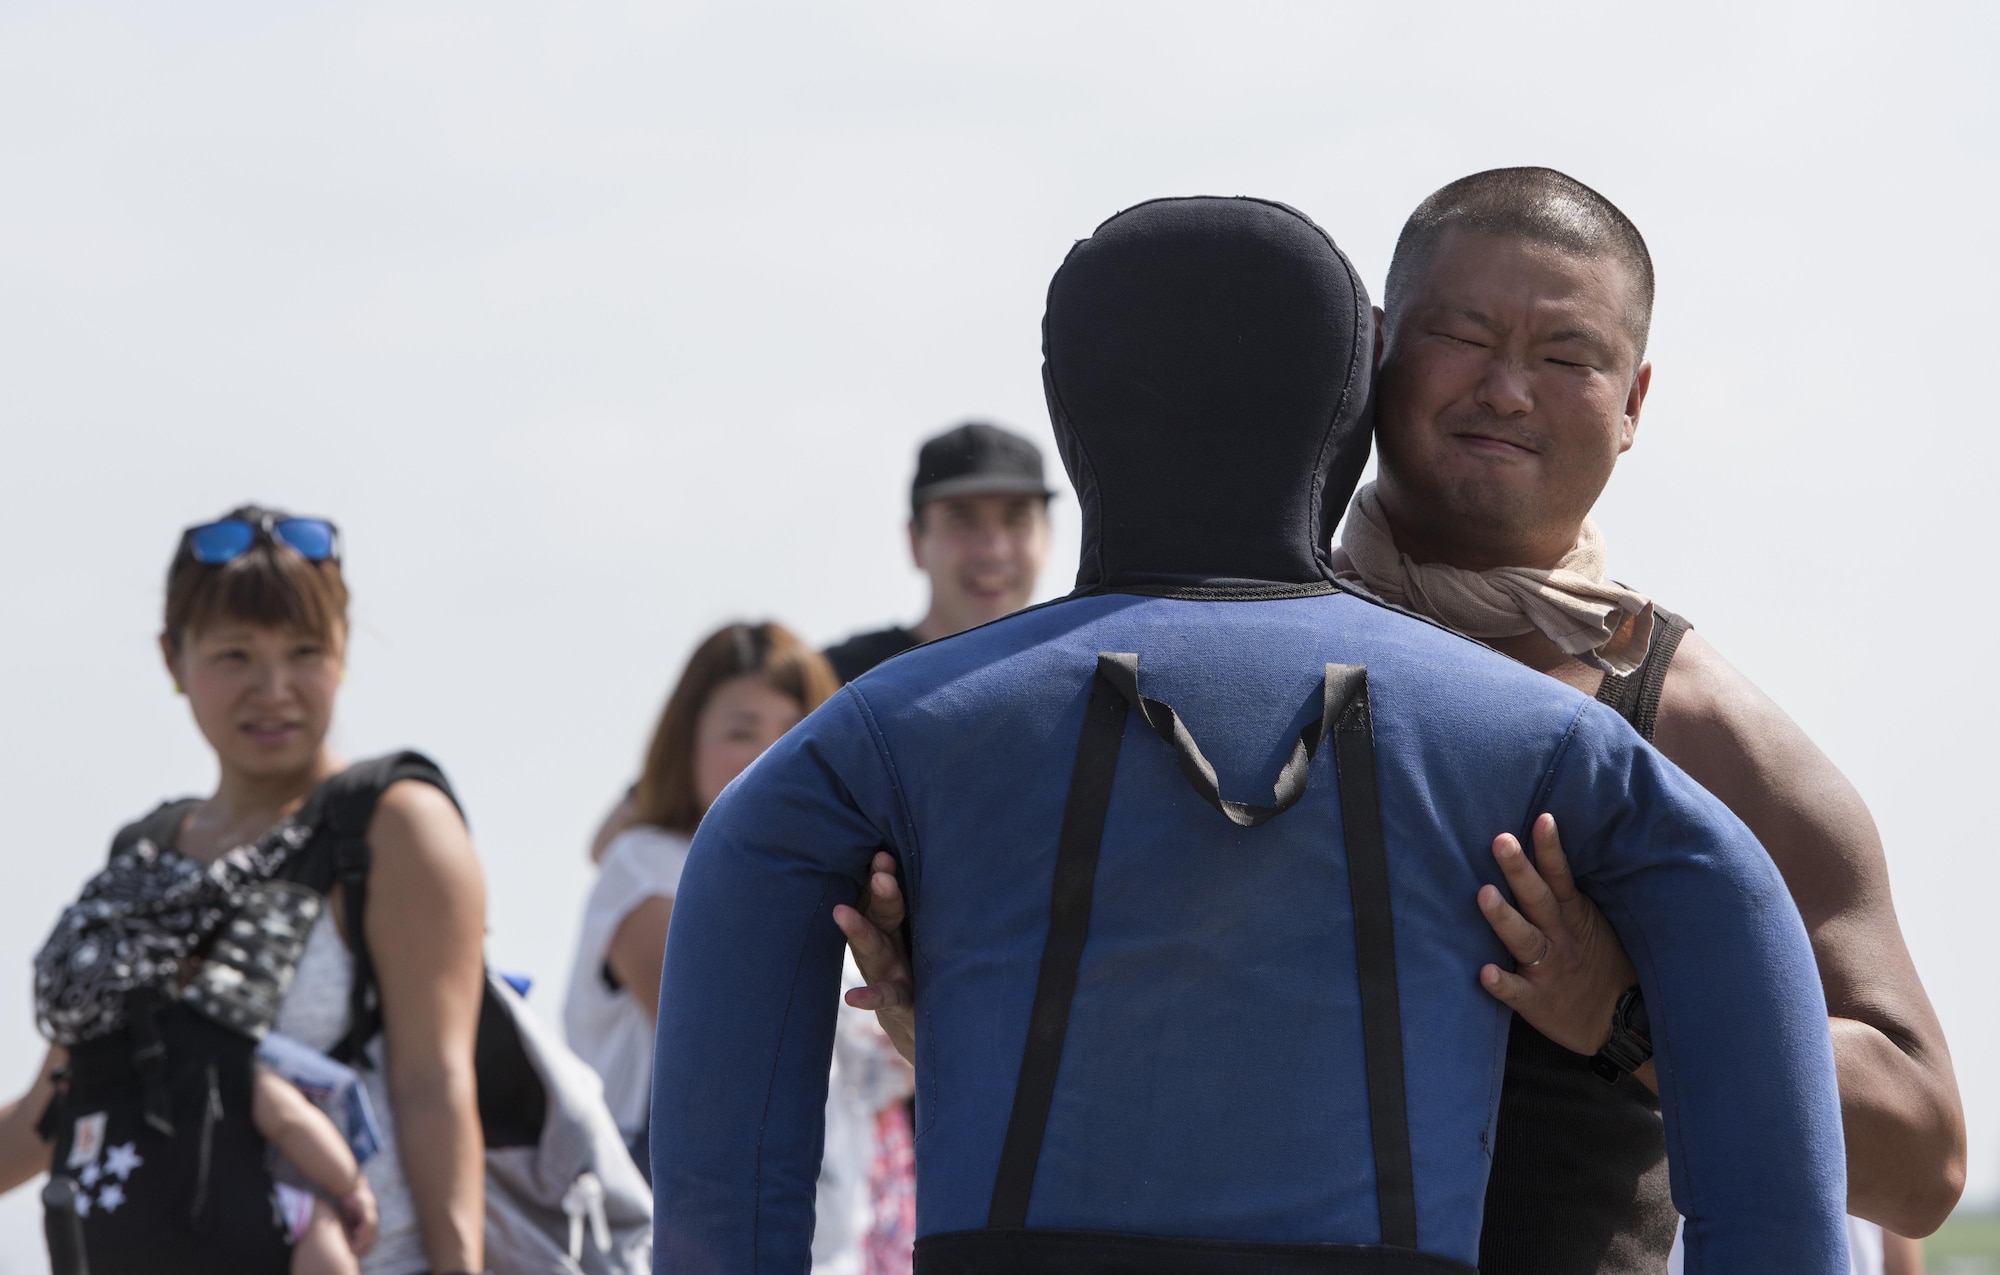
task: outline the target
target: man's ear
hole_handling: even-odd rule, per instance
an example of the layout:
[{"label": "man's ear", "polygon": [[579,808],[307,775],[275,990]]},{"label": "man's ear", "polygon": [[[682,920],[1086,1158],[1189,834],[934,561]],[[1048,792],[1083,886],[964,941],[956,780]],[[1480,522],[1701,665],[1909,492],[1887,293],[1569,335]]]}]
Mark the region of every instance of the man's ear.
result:
[{"label": "man's ear", "polygon": [[1644,401],[1649,390],[1652,367],[1650,362],[1642,362],[1629,389],[1622,422],[1619,450],[1620,454],[1630,449],[1634,442]]},{"label": "man's ear", "polygon": [[1379,372],[1384,357],[1386,345],[1386,335],[1385,312],[1382,307],[1376,305],[1373,309],[1374,327],[1374,368]]},{"label": "man's ear", "polygon": [[913,565],[920,570],[924,570],[925,566],[920,549],[920,541],[921,533],[918,519],[913,516],[907,524],[910,552]]}]

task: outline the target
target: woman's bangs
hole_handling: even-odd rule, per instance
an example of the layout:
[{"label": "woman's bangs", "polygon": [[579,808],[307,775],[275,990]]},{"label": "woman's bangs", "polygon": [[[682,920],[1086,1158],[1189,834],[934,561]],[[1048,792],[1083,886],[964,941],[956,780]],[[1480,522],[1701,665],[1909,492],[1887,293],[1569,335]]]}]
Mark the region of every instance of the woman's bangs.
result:
[{"label": "woman's bangs", "polygon": [[286,628],[309,634],[329,645],[335,641],[337,628],[344,615],[344,589],[338,582],[338,566],[312,563],[294,553],[276,552],[271,546],[262,545],[218,567],[198,567],[209,577],[199,582],[192,593],[184,628],[194,633],[231,620],[262,627]]}]

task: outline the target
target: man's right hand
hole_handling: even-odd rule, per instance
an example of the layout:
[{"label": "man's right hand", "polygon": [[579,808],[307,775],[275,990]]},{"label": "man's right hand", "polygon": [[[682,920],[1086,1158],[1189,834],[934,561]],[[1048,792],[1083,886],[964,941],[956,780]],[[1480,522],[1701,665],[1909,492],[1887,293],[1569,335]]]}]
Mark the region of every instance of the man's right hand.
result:
[{"label": "man's right hand", "polygon": [[915,1066],[915,1031],[913,975],[903,936],[905,909],[894,856],[880,851],[874,857],[863,897],[866,913],[844,904],[834,907],[834,920],[845,936],[866,986],[848,991],[844,998],[849,1005],[876,1013],[879,1023],[902,1058]]}]

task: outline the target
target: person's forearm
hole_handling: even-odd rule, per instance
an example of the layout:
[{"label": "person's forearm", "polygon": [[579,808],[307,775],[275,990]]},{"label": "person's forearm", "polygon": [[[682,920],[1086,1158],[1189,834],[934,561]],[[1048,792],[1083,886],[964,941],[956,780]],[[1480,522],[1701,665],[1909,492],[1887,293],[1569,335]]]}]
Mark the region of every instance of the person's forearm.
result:
[{"label": "person's forearm", "polygon": [[319,1131],[297,1122],[280,1127],[269,1139],[306,1179],[327,1196],[337,1198],[352,1190],[360,1173],[359,1166],[344,1142],[324,1137]]},{"label": "person's forearm", "polygon": [[0,1195],[11,1191],[49,1169],[51,1148],[41,1137],[36,1127],[47,1104],[49,1095],[39,1083],[29,1094],[0,1109]]},{"label": "person's forearm", "polygon": [[269,1074],[259,1073],[253,1099],[253,1118],[262,1136],[312,1184],[330,1197],[339,1197],[353,1188],[360,1169],[349,1147],[333,1125],[291,1083]]},{"label": "person's forearm", "polygon": [[1965,1183],[1966,1141],[1962,1116],[1948,1069],[1942,1075],[1923,1053],[1907,1053],[1881,1031],[1863,1022],[1835,1017],[1831,1023],[1846,1143],[1850,1212],[1904,1236],[1922,1237],[1936,1230],[1955,1206]]},{"label": "person's forearm", "polygon": [[434,1271],[478,1271],[483,1268],[484,1144],[478,1118],[473,1077],[468,1069],[462,1076],[417,1085],[392,1094],[400,1156],[410,1188],[429,1264]]},{"label": "person's forearm", "polygon": [[53,1072],[65,1059],[59,1049],[48,1054],[35,1081],[24,1095],[12,1103],[0,1108],[0,1195],[24,1184],[50,1168],[51,1145],[42,1138],[38,1127],[54,1094]]}]

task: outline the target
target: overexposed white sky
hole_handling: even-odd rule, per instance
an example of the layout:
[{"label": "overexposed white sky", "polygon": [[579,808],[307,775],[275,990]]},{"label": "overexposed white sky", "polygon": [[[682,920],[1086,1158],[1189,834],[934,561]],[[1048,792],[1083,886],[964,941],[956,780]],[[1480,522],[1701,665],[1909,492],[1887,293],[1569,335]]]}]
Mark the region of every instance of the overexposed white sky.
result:
[{"label": "overexposed white sky", "polygon": [[[533,1004],[556,1011],[584,890],[586,833],[632,773],[649,723],[693,640],[726,618],[775,616],[820,641],[920,612],[900,530],[914,441],[969,414],[1048,438],[1037,371],[1042,294],[1069,243],[1119,208],[1160,194],[1256,194],[1290,201],[1326,225],[1377,291],[1400,220],[1430,190],[1469,171],[1524,162],[1557,166],[1609,194],[1647,234],[1660,272],[1653,393],[1638,441],[1599,508],[1617,573],[1683,613],[1796,716],[1865,793],[1885,833],[1903,925],[1952,1040],[1974,1134],[1971,1199],[2000,1195],[2000,1035],[1990,798],[2000,697],[1986,669],[1997,610],[1986,580],[1995,450],[1988,370],[1995,339],[1996,19],[1990,5],[1838,3],[1527,4],[747,2],[0,3],[0,670],[0,796],[11,835],[0,925],[0,1090],[25,1085],[37,1056],[26,963],[121,821],[212,781],[211,762],[153,655],[162,574],[179,528],[250,498],[335,517],[345,529],[357,629],[337,737],[352,756],[415,745],[437,756],[461,788],[491,880],[493,960],[537,978]],[[0,1273],[43,1270],[32,1192],[0,1201]],[[1077,530],[1066,501],[1045,594],[1066,589]]]}]

